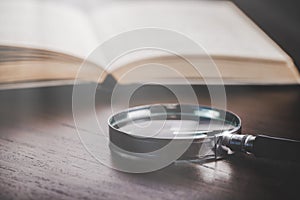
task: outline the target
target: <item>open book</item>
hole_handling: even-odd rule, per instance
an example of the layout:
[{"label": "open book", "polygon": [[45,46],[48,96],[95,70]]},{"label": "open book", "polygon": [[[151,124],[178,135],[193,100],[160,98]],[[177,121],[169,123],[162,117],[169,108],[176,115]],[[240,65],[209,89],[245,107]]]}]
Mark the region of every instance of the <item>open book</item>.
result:
[{"label": "open book", "polygon": [[[83,81],[96,80],[100,82],[105,81],[105,75],[98,79],[99,73],[110,74],[117,81],[125,84],[140,82],[151,82],[157,79],[164,80],[171,84],[178,84],[176,73],[160,72],[136,72],[128,78],[122,79],[123,74],[130,71],[138,64],[160,62],[175,68],[187,78],[192,80],[196,84],[202,84],[204,79],[214,79],[219,77],[204,77],[196,74],[173,56],[146,52],[142,55],[132,55],[115,64],[103,73],[105,67],[100,62],[89,60],[89,54],[103,42],[115,35],[138,28],[153,27],[177,31],[187,36],[202,46],[205,51],[213,60],[216,65],[225,84],[294,84],[299,83],[299,74],[290,57],[232,3],[224,1],[126,1],[111,3],[92,8],[87,12],[75,7],[57,2],[23,1],[4,1],[0,2],[0,88],[52,85],[72,83],[83,61],[87,59],[90,67],[80,77]],[[187,52],[184,56],[202,60],[203,55]],[[171,41],[175,46],[177,41]],[[209,72],[209,68],[204,70]]]}]

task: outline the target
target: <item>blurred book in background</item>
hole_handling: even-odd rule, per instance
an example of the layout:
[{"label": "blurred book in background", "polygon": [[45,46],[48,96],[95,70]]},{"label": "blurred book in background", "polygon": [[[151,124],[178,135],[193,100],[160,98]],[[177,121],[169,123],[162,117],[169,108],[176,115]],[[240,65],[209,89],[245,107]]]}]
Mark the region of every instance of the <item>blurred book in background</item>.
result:
[{"label": "blurred book in background", "polygon": [[[225,84],[299,84],[299,74],[291,58],[231,2],[223,1],[130,1],[116,2],[93,8],[87,13],[77,8],[58,3],[31,1],[0,1],[0,88],[5,89],[12,88],[33,87],[72,84],[82,63],[97,46],[114,35],[135,29],[149,27],[154,27],[177,31],[187,36],[202,46],[215,63]],[[149,52],[142,55],[131,55],[125,62],[120,62],[109,70],[104,71],[105,66],[101,66],[101,63],[93,60],[87,61],[89,67],[80,78],[83,82],[95,80],[100,73],[105,74],[98,80],[99,84],[104,81],[106,75],[110,74],[119,82],[126,84],[141,82],[152,82],[156,80],[168,80],[167,84],[181,84],[174,73],[153,72],[149,73],[137,73],[125,80],[120,78],[123,74],[133,69],[137,63],[142,64],[152,62],[162,63],[173,68],[181,73],[194,84],[205,84],[204,79],[211,79],[211,83],[219,77],[202,77],[196,74],[175,56],[166,56]],[[200,59],[204,56],[196,53],[186,52],[185,57],[193,59]],[[177,41],[172,41],[175,46]]]}]

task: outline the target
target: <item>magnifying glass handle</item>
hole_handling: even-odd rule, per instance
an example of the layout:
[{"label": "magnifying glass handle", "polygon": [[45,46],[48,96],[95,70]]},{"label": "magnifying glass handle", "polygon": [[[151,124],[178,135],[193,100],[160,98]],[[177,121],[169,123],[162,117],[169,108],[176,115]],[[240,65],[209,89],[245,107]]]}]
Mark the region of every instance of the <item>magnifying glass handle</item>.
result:
[{"label": "magnifying glass handle", "polygon": [[257,157],[269,158],[279,160],[300,161],[300,141],[282,138],[260,135],[255,136],[251,135],[246,135],[230,134],[225,136],[223,139],[222,144],[230,148],[231,150],[236,151],[244,152],[253,154]]}]

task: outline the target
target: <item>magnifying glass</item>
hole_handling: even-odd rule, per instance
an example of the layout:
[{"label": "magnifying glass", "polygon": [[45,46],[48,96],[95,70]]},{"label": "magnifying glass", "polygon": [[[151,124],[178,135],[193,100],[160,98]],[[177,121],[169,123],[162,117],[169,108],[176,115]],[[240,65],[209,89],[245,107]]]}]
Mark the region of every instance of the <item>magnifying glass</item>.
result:
[{"label": "magnifying glass", "polygon": [[179,141],[190,140],[191,143],[178,159],[181,160],[189,160],[198,161],[210,159],[217,160],[235,152],[242,152],[259,157],[282,160],[300,161],[298,153],[300,152],[300,141],[261,135],[247,135],[241,134],[241,119],[235,114],[231,112],[203,106],[195,105],[167,104],[156,104],[136,107],[125,110],[115,114],[108,119],[110,142],[126,152],[148,154],[164,147],[172,141]]}]

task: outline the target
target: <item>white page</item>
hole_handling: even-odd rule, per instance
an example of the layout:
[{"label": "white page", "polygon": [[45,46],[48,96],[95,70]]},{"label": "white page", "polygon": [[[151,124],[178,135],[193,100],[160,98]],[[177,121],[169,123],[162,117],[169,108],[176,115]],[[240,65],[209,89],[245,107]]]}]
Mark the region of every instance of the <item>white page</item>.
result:
[{"label": "white page", "polygon": [[[231,2],[221,1],[155,1],[151,2],[147,1],[124,1],[109,4],[101,7],[95,8],[91,15],[92,21],[95,25],[98,37],[101,38],[100,43],[115,35],[123,32],[145,27],[155,27],[173,30],[184,34],[192,39],[204,48],[209,55],[219,55],[223,56],[262,59],[281,61],[287,61],[287,55],[266,35],[233,4]],[[173,44],[176,45],[176,40]]]},{"label": "white page", "polygon": [[5,0],[0,1],[0,45],[9,45],[31,47],[41,48],[65,53],[73,55],[84,59],[96,46],[97,39],[89,20],[87,16],[78,9],[74,7],[65,5],[58,2],[48,2],[28,0],[19,1]]}]

